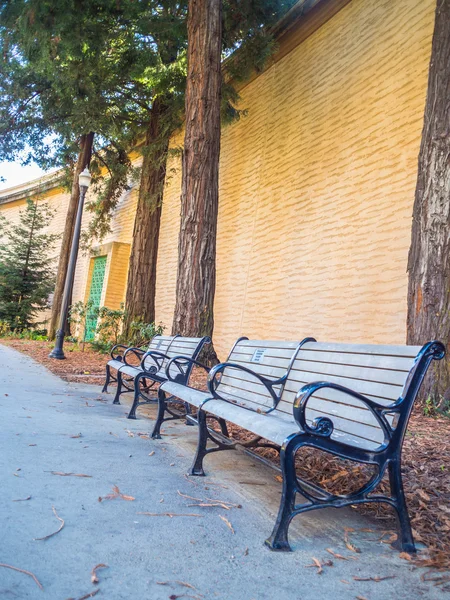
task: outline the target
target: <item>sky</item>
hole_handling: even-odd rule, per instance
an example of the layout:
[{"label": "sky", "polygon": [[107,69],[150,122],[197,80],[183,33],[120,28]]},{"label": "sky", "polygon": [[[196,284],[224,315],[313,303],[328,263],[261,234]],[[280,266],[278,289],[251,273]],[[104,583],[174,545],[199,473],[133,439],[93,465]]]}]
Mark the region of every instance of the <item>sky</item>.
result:
[{"label": "sky", "polygon": [[18,162],[0,162],[0,177],[4,177],[5,181],[0,181],[0,190],[1,190],[21,184],[39,177],[45,173],[45,172],[36,165],[23,166]]}]

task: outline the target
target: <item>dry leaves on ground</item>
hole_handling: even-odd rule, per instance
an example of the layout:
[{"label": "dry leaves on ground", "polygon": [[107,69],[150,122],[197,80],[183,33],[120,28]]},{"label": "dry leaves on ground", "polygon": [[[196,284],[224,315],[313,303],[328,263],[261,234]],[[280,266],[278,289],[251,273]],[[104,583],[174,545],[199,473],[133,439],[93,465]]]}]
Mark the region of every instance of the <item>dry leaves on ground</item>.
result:
[{"label": "dry leaves on ground", "polygon": [[100,496],[98,499],[99,503],[105,500],[111,500],[116,498],[120,498],[127,501],[134,501],[135,499],[134,497],[127,495],[123,494],[119,489],[117,485],[116,485],[112,487],[113,491],[113,492],[103,497]]},{"label": "dry leaves on ground", "polygon": [[92,571],[91,572],[91,582],[94,584],[98,584],[99,582],[99,580],[97,576],[97,570],[99,569],[108,568],[108,565],[101,563],[93,567]]},{"label": "dry leaves on ground", "polygon": [[43,586],[42,585],[34,574],[29,571],[7,564],[3,563],[0,563],[0,567],[2,567],[17,571],[25,574],[33,578],[33,579],[40,589],[43,590]]},{"label": "dry leaves on ground", "polygon": [[43,537],[39,538],[34,538],[34,541],[37,541],[46,540],[60,532],[63,528],[65,524],[65,521],[61,518],[59,516],[56,511],[56,509],[52,505],[52,510],[55,516],[61,523],[60,527],[55,531]]}]

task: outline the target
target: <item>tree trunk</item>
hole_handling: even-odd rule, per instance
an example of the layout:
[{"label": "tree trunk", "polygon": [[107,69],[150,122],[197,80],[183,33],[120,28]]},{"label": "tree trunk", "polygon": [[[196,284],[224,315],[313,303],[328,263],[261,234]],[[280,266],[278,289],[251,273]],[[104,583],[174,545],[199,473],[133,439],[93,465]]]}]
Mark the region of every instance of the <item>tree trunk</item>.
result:
[{"label": "tree trunk", "polygon": [[80,149],[77,162],[73,176],[71,195],[67,212],[65,226],[62,239],[54,295],[53,300],[51,317],[48,329],[48,335],[49,339],[54,339],[59,322],[61,306],[68,265],[79,198],[79,184],[78,179],[79,175],[85,168],[89,166],[91,158],[94,135],[91,131],[91,133],[82,135],[80,141]]},{"label": "tree trunk", "polygon": [[408,344],[422,344],[433,339],[439,339],[447,346],[447,355],[445,359],[433,364],[422,389],[422,399],[430,399],[439,407],[448,408],[450,401],[450,188],[450,0],[438,0],[437,5],[424,122],[418,168],[418,177],[413,211],[412,240],[408,263],[409,280],[408,301],[407,338]]},{"label": "tree trunk", "polygon": [[188,68],[186,92],[186,122],[182,168],[181,220],[179,238],[179,251],[175,309],[172,333],[190,336],[212,336],[214,324],[213,308],[216,279],[216,236],[217,228],[220,142],[221,62],[221,0],[188,0]]},{"label": "tree trunk", "polygon": [[150,120],[146,135],[146,148],[144,153],[139,192],[138,202],[134,226],[132,248],[129,265],[125,306],[127,313],[124,325],[124,335],[129,336],[131,321],[139,319],[146,323],[154,322],[155,312],[156,267],[162,206],[162,199],[166,170],[166,165],[169,137],[166,129],[161,122],[166,109],[160,100],[155,99],[151,112]]}]

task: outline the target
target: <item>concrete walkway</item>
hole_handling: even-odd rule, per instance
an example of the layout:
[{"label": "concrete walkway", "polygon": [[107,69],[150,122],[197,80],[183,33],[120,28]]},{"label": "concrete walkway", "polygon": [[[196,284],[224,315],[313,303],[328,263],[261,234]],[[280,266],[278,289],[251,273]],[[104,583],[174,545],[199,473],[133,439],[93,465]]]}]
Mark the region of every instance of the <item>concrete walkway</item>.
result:
[{"label": "concrete walkway", "polygon": [[[149,599],[260,600],[278,598],[285,600],[421,598],[442,598],[442,592],[420,581],[420,573],[379,540],[380,526],[349,511],[317,512],[297,518],[291,528],[292,554],[272,553],[262,545],[274,522],[281,489],[274,471],[240,452],[225,452],[207,458],[208,478],[185,478],[195,449],[196,430],[182,424],[166,428],[164,440],[153,441],[144,436],[151,430],[151,422],[144,417],[132,422],[126,419],[127,405],[111,406],[112,394],[100,394],[95,386],[67,384],[30,359],[0,345],[0,404],[1,416],[0,449],[1,496],[0,505],[0,562],[34,573],[44,588],[42,592],[28,575],[0,567],[0,599],[78,599],[98,589],[98,599]],[[189,506],[198,503],[177,493],[202,499],[213,498],[242,506],[235,508]],[[349,535],[362,552],[354,554],[344,546],[344,527],[377,529],[375,533],[357,531]],[[130,502],[120,498],[97,500],[111,493],[113,486],[136,499]],[[46,540],[34,540],[56,531],[60,525],[51,508],[66,522],[62,531]],[[91,569],[100,562],[109,566],[98,571],[98,586],[91,583]],[[312,560],[333,561],[319,575]],[[353,578],[394,577],[379,582],[357,581]],[[332,557],[327,548],[352,559],[343,561]],[[201,516],[146,516],[143,512]],[[91,477],[61,476],[51,472],[85,474]]]}]

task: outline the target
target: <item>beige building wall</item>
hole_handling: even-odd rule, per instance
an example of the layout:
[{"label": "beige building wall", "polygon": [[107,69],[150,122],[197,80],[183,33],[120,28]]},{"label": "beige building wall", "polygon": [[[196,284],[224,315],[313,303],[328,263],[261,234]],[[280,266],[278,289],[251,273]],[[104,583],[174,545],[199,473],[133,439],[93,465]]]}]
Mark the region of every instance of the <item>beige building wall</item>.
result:
[{"label": "beige building wall", "polygon": [[[415,184],[436,0],[354,0],[311,36],[243,89],[241,107],[248,109],[248,116],[224,130],[222,143],[214,340],[222,359],[235,338],[242,334],[250,337],[300,339],[309,334],[326,341],[405,343],[407,279],[406,271]],[[157,280],[157,320],[171,326],[174,305],[180,204],[180,169],[169,180],[164,198]]]}]

